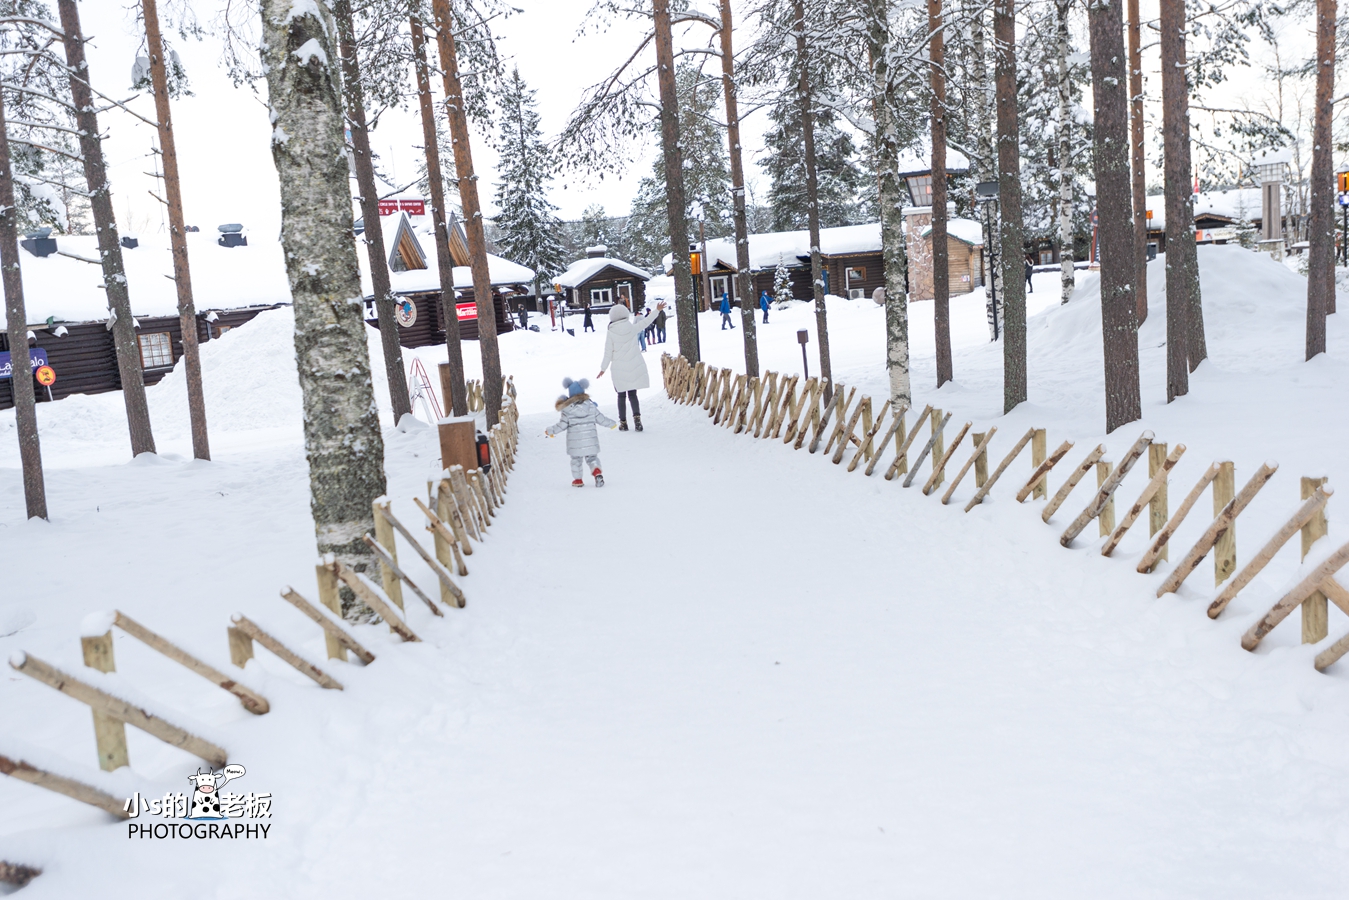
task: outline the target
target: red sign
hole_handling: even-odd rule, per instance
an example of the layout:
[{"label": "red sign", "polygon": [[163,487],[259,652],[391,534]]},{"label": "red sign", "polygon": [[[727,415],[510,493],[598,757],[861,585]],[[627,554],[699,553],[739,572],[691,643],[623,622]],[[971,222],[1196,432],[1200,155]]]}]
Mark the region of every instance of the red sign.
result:
[{"label": "red sign", "polygon": [[382,200],[378,201],[379,216],[393,215],[399,211],[399,201],[395,200]]},{"label": "red sign", "polygon": [[37,368],[34,373],[38,383],[44,386],[51,386],[56,380],[56,375],[53,368],[47,365],[44,365]]},{"label": "red sign", "polygon": [[411,216],[424,216],[426,213],[424,200],[414,200],[404,199],[399,202],[399,208],[404,212]]},{"label": "red sign", "polygon": [[458,303],[456,306],[457,320],[476,319],[477,313],[476,303]]}]

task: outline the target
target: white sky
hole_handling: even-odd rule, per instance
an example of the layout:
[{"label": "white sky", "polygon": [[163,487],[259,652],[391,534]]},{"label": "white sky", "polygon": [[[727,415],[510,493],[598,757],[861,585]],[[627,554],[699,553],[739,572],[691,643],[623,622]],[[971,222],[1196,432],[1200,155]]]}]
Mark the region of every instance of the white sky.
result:
[{"label": "white sky", "polygon": [[[279,230],[279,202],[263,96],[230,83],[223,69],[219,44],[211,38],[201,43],[176,41],[196,95],[173,102],[187,222],[208,231],[225,222],[242,222],[259,236]],[[640,25],[622,22],[607,33],[576,35],[592,0],[513,0],[524,11],[498,24],[503,49],[537,93],[545,135],[556,136],[585,88],[606,76],[636,43]],[[149,153],[155,130],[120,111],[101,116],[119,223],[124,232],[153,232],[162,228],[161,206],[148,192],[158,190]],[[95,84],[110,95],[127,97],[130,69],[140,41],[127,1],[81,2],[86,34],[94,38],[88,51]],[[626,214],[638,180],[648,172],[657,147],[652,139],[642,150],[642,156],[622,177],[588,178],[577,172],[558,179],[551,196],[563,218],[578,218],[587,205],[600,202],[611,215]],[[403,182],[413,180],[421,137],[419,120],[411,111],[387,113],[371,138],[387,172]],[[1262,104],[1272,90],[1255,71],[1238,72],[1222,98],[1224,105]],[[743,142],[751,185],[766,183],[755,164],[767,118],[761,113],[747,118]],[[481,134],[476,134],[473,149],[484,201],[490,205],[495,159]],[[1148,95],[1158,92],[1155,32],[1144,40],[1152,45],[1145,62]],[[197,0],[199,19],[210,23],[221,0]],[[1306,44],[1305,28],[1287,27],[1289,43],[1301,50]],[[146,95],[131,103],[140,113],[153,119],[153,101]],[[1146,20],[1157,16],[1156,0],[1144,0],[1142,13]],[[704,34],[690,30],[687,42],[705,44]],[[1149,114],[1160,125],[1160,108],[1150,103]]]}]

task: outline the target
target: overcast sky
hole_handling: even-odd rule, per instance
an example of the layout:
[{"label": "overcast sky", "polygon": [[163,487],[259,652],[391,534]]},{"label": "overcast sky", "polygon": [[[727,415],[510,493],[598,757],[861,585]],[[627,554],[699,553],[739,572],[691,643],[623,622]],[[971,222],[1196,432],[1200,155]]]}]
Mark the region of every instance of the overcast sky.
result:
[{"label": "overcast sky", "polygon": [[[176,42],[195,95],[175,101],[173,107],[187,221],[208,231],[225,222],[242,222],[258,235],[278,232],[280,215],[275,170],[271,161],[264,85],[258,85],[259,93],[233,86],[223,68],[219,41],[209,38],[201,42]],[[557,135],[585,88],[606,76],[636,46],[641,26],[635,22],[620,23],[605,33],[577,34],[593,0],[513,0],[524,11],[497,24],[502,49],[537,93],[546,137]],[[151,173],[154,129],[117,110],[101,116],[119,223],[126,232],[152,233],[163,228],[161,206],[149,193],[160,189]],[[80,5],[87,35],[93,37],[88,56],[95,85],[110,95],[128,97],[131,67],[142,41],[127,0],[85,0]],[[610,214],[626,214],[640,177],[648,172],[657,149],[654,139],[646,142],[641,159],[621,177],[596,178],[569,172],[554,185],[552,198],[563,218],[578,218],[589,203],[601,203]],[[386,173],[404,183],[414,179],[422,132],[414,113],[388,113],[371,137]],[[746,118],[743,142],[751,185],[760,196],[765,181],[757,166],[766,116],[761,112]],[[496,159],[481,134],[475,134],[473,149],[484,201],[490,204]],[[1244,70],[1227,89],[1229,103],[1243,102],[1271,92],[1255,71]],[[1158,89],[1155,42],[1144,61],[1150,95]],[[194,0],[203,23],[211,21],[222,0]],[[141,114],[153,119],[152,99],[144,95],[131,103]],[[1157,0],[1142,0],[1144,20],[1155,17]],[[1289,44],[1306,44],[1304,30],[1292,25]],[[691,30],[685,40],[704,44],[706,36]],[[737,47],[749,36],[738,26]]]}]

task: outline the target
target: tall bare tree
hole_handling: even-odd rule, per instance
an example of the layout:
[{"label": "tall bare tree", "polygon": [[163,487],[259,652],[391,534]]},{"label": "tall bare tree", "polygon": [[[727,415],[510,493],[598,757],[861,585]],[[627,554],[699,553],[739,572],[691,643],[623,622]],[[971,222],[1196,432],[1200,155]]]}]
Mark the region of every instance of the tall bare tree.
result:
[{"label": "tall bare tree", "polygon": [[196,315],[191,280],[175,138],[172,125],[164,45],[161,33],[156,0],[142,0],[142,10],[146,29],[147,47],[156,111],[157,126],[164,169],[165,199],[169,217],[171,246],[183,352],[183,358],[194,458],[210,460],[209,441],[203,389]]},{"label": "tall bare tree", "polygon": [[815,306],[820,374],[821,379],[826,380],[825,396],[826,402],[832,394],[832,367],[827,322],[827,311],[820,243],[820,222],[818,198],[818,177],[814,133],[814,103],[810,78],[809,53],[805,0],[793,0],[796,44],[797,92],[801,115],[806,184],[808,226],[810,246],[812,287]]},{"label": "tall bare tree", "polygon": [[395,311],[396,303],[392,289],[379,209],[379,201],[367,121],[363,74],[357,46],[351,0],[334,0],[331,9],[338,33],[338,44],[341,56],[343,98],[351,139],[353,166],[355,170],[364,225],[363,238],[367,248],[373,295],[393,415],[395,422],[412,413],[411,402],[402,357]]},{"label": "tall bare tree", "polygon": [[1026,298],[1026,281],[1022,273],[1025,258],[1021,195],[1019,133],[1016,84],[1015,14],[1014,0],[994,0],[994,37],[996,45],[996,107],[999,184],[999,202],[1001,222],[1000,241],[1004,319],[1003,331],[1004,359],[1004,411],[1008,412],[1027,399]]},{"label": "tall bare tree", "polygon": [[657,61],[663,160],[665,172],[667,217],[676,297],[677,326],[679,334],[681,355],[692,363],[700,358],[689,246],[689,235],[685,189],[683,156],[679,141],[679,115],[670,4],[668,0],[652,0],[655,45]]},{"label": "tall bare tree", "polygon": [[928,0],[928,28],[930,33],[931,135],[932,197],[931,230],[937,387],[953,379],[949,300],[949,264],[947,230],[946,95],[942,0]]},{"label": "tall bare tree", "polygon": [[1137,273],[1134,284],[1137,323],[1141,325],[1147,319],[1148,307],[1146,274],[1147,254],[1146,183],[1143,82],[1139,0],[1128,0],[1128,53],[1131,154],[1133,229]]},{"label": "tall bare tree", "polygon": [[1306,329],[1306,359],[1326,352],[1326,316],[1334,310],[1335,296],[1334,268],[1333,151],[1332,131],[1337,10],[1336,0],[1316,0],[1316,100],[1313,127],[1310,203],[1307,324]]},{"label": "tall bare tree", "polygon": [[1075,289],[1073,211],[1075,163],[1072,140],[1072,85],[1069,74],[1070,37],[1069,16],[1073,0],[1055,0],[1055,59],[1058,99],[1057,138],[1059,237],[1061,303],[1068,303]]},{"label": "tall bare tree", "polygon": [[136,333],[103,152],[76,0],[58,0],[63,42],[78,130],[81,155],[97,237],[121,386],[128,423],[133,455],[156,451],[148,409],[139,344]]},{"label": "tall bare tree", "polygon": [[3,95],[0,91],[0,269],[2,273],[11,373],[10,379],[14,404],[27,518],[44,518],[48,517],[36,410],[32,360],[28,344],[28,330],[16,225],[18,217]]},{"label": "tall bare tree", "polygon": [[1127,68],[1123,36],[1123,0],[1094,0],[1089,9],[1091,61],[1094,102],[1095,171],[1101,268],[1100,297],[1102,311],[1107,433],[1141,417],[1136,309],[1133,285],[1137,280],[1137,266],[1132,221],[1122,213],[1132,208],[1130,190]]},{"label": "tall bare tree", "polygon": [[1188,377],[1191,370],[1189,342],[1192,310],[1199,306],[1200,287],[1193,224],[1187,80],[1185,69],[1186,47],[1184,0],[1161,0],[1159,21],[1163,107],[1163,140],[1165,179],[1165,212],[1167,251],[1165,255],[1167,336],[1167,403],[1188,393]]},{"label": "tall bare tree", "polygon": [[486,248],[485,232],[471,150],[466,96],[459,70],[453,18],[448,0],[434,0],[433,8],[445,88],[445,104],[455,158],[455,163],[469,253],[477,315],[480,350],[482,365],[486,421],[490,427],[498,422],[503,390],[502,375],[496,328],[495,308]]},{"label": "tall bare tree", "polygon": [[732,13],[730,0],[720,0],[720,38],[724,96],[727,119],[727,135],[729,152],[734,225],[736,244],[738,293],[741,299],[742,331],[747,376],[758,376],[759,369],[755,315],[756,306],[749,255],[745,184],[742,156],[732,34]]},{"label": "tall bare tree", "polygon": [[440,153],[440,144],[429,77],[424,29],[418,16],[414,14],[410,20],[410,25],[419,110],[422,126],[440,288],[442,314],[446,323],[446,337],[449,389],[446,403],[456,417],[468,414],[466,380],[456,306],[453,269],[454,263],[449,244],[448,218]]},{"label": "tall bare tree", "polygon": [[[360,572],[375,562],[362,538],[373,529],[372,501],[385,493],[384,450],[373,390],[356,253],[334,27],[325,3],[297,6],[289,0],[262,0],[262,51],[273,121],[272,155],[279,177],[282,207],[282,242],[295,315],[295,351],[303,402],[305,445],[318,550],[330,554]],[[365,611],[354,597],[343,598],[344,615],[359,616]]]}]

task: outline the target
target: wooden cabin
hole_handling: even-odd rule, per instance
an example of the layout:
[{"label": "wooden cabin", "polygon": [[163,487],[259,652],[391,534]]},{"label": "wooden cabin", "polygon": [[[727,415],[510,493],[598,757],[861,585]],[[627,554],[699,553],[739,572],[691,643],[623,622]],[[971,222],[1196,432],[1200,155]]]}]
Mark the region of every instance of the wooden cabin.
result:
[{"label": "wooden cabin", "polygon": [[[822,271],[826,292],[855,299],[869,298],[876,288],[885,284],[879,223],[820,229]],[[780,264],[787,269],[793,300],[813,300],[809,231],[802,230],[749,235],[749,251],[755,303],[764,290],[773,296],[776,271]],[[734,288],[736,260],[733,238],[720,238],[707,241],[707,270],[712,304],[718,303],[723,293],[730,295],[734,304],[741,302]],[[701,295],[701,277],[695,277],[695,290]],[[698,258],[696,271],[704,262]]]},{"label": "wooden cabin", "polygon": [[568,269],[554,279],[554,287],[557,293],[563,296],[569,308],[588,308],[598,311],[606,310],[624,299],[631,310],[639,308],[645,303],[645,285],[651,276],[639,267],[607,255],[607,246],[586,247],[586,257],[571,264]]},{"label": "wooden cabin", "polygon": [[[966,294],[983,285],[983,229],[979,222],[952,216],[947,222],[948,283],[950,296]],[[930,207],[910,212],[907,219],[907,249],[910,269],[909,298],[911,302],[931,300],[935,298],[932,257],[931,217]]]},{"label": "wooden cabin", "polygon": [[[450,315],[443,300],[439,271],[435,256],[433,225],[428,204],[421,206],[422,216],[408,215],[416,210],[406,199],[387,213],[381,207],[381,223],[391,287],[398,299],[397,318],[401,345],[408,348],[445,343]],[[449,247],[453,262],[454,298],[454,318],[461,340],[478,340],[479,324],[466,236],[460,222],[451,216]],[[513,330],[511,314],[516,298],[529,294],[534,277],[534,271],[488,253],[496,333],[500,334]],[[359,254],[368,323],[378,325],[369,270],[369,255],[363,246]]]},{"label": "wooden cabin", "polygon": [[[59,235],[45,239],[55,244],[52,252],[19,251],[30,349],[40,352],[57,375],[51,388],[36,386],[37,400],[43,402],[81,393],[97,393],[120,390],[122,386],[110,329],[96,237]],[[188,233],[198,340],[205,344],[263,312],[290,303],[290,294],[279,242],[220,244],[214,234]],[[123,241],[123,256],[143,369],[144,384],[153,385],[169,373],[182,355],[182,335],[168,237],[161,235]],[[12,378],[0,375],[0,409],[13,406]],[[6,335],[0,332],[0,369],[7,369],[10,349]]]}]

